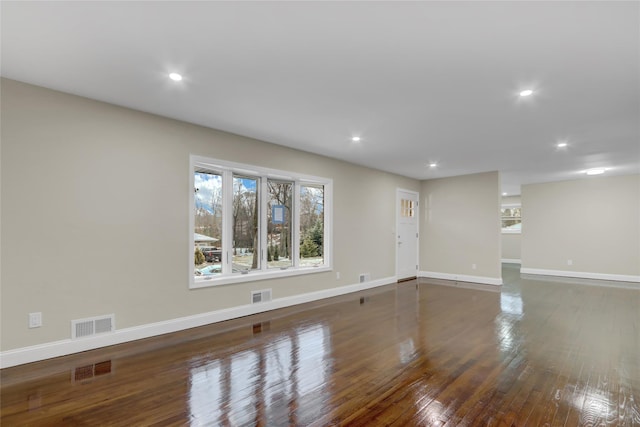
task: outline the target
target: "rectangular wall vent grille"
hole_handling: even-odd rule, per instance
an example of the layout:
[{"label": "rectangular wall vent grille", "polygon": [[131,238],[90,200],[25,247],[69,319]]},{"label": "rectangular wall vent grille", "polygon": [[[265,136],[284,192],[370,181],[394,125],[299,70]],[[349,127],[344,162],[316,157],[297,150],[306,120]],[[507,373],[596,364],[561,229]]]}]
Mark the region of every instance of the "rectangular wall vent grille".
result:
[{"label": "rectangular wall vent grille", "polygon": [[93,335],[94,333],[94,322],[92,321],[86,321],[82,322],[79,322],[75,324],[75,338]]},{"label": "rectangular wall vent grille", "polygon": [[115,329],[114,320],[115,314],[109,315],[90,318],[74,320],[72,322],[72,339],[81,338],[111,332]]},{"label": "rectangular wall vent grille", "polygon": [[97,319],[95,321],[95,332],[96,334],[100,333],[111,332],[112,330],[112,319],[109,317],[105,318]]},{"label": "rectangular wall vent grille", "polygon": [[251,296],[252,304],[264,302],[271,301],[272,298],[271,293],[271,289],[265,289],[267,290],[263,290],[253,291],[251,292]]}]

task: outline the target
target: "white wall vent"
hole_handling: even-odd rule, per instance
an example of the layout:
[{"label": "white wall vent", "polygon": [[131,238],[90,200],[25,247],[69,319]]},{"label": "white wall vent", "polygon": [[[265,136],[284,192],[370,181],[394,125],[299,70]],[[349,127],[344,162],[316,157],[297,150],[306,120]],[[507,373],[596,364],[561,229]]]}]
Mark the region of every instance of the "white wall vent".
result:
[{"label": "white wall vent", "polygon": [[111,332],[115,329],[115,315],[113,314],[108,315],[82,319],[72,320],[72,339],[81,338]]},{"label": "white wall vent", "polygon": [[272,290],[270,289],[264,289],[266,290],[251,291],[251,300],[252,304],[264,302],[271,301],[272,297],[271,294]]},{"label": "white wall vent", "polygon": [[364,273],[359,275],[359,283],[363,283],[368,282],[371,280],[370,277],[370,273]]}]

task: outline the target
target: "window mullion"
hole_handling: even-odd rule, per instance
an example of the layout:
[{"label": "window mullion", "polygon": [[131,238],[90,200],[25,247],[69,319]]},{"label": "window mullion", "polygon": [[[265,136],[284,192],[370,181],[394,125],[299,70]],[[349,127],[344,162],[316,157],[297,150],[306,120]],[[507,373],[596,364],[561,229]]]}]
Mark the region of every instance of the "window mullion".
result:
[{"label": "window mullion", "polygon": [[301,205],[300,201],[301,195],[300,185],[300,181],[296,180],[294,184],[293,199],[293,208],[292,223],[291,227],[293,228],[292,233],[292,238],[293,242],[292,247],[293,267],[298,268],[300,264],[300,209]]},{"label": "window mullion", "polygon": [[267,234],[268,230],[267,223],[267,207],[268,199],[267,195],[268,191],[267,176],[261,176],[261,188],[259,200],[259,212],[260,226],[259,233],[260,249],[260,270],[266,271],[268,267],[267,262]]},{"label": "window mullion", "polygon": [[232,273],[232,262],[233,232],[232,228],[233,224],[233,173],[226,169],[223,173],[223,185],[222,183],[223,201],[222,235],[223,239],[222,252],[222,257],[221,261],[223,274],[228,274]]},{"label": "window mullion", "polygon": [[323,236],[323,243],[324,265],[333,265],[332,260],[332,234],[333,219],[332,215],[333,209],[332,205],[333,199],[333,188],[332,183],[325,183],[323,187],[324,191],[324,196],[323,207],[324,211]]}]

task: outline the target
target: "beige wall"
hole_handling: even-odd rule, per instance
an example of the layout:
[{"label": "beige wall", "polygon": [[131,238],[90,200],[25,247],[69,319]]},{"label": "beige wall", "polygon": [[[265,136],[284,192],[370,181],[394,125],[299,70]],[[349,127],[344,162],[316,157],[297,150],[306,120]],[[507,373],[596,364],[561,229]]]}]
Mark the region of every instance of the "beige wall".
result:
[{"label": "beige wall", "polygon": [[[1,228],[1,295],[2,351],[70,338],[70,320],[114,313],[118,329],[248,304],[251,290],[272,288],[274,299],[357,283],[359,273],[370,273],[373,280],[395,276],[395,192],[397,187],[419,191],[417,181],[218,131],[4,79],[2,83]],[[188,290],[189,154],[200,155],[331,178],[334,182],[334,272],[192,290]],[[27,329],[28,312],[43,312],[43,328]],[[336,280],[335,271],[341,272],[341,280]]]},{"label": "beige wall", "polygon": [[521,197],[519,196],[505,196],[501,198],[501,202],[503,205],[506,204],[520,204],[521,202]]},{"label": "beige wall", "polygon": [[[517,233],[503,233],[501,237],[502,251],[502,259],[515,260],[521,260],[521,234]],[[521,204],[521,200],[520,196],[509,196],[505,197],[502,197],[502,204]]]},{"label": "beige wall", "polygon": [[[606,274],[640,276],[640,174],[626,176],[600,177],[570,181],[526,185],[522,187],[523,230],[522,239],[522,268]],[[572,260],[572,265],[568,265],[568,260]]]},{"label": "beige wall", "polygon": [[[501,279],[500,188],[500,179],[498,171],[485,173],[423,181],[421,190],[422,216],[420,247],[420,270],[429,272]],[[471,268],[474,263],[477,269]]]},{"label": "beige wall", "polygon": [[511,260],[521,260],[521,234],[505,234],[507,233],[501,235],[502,255],[502,259]]}]

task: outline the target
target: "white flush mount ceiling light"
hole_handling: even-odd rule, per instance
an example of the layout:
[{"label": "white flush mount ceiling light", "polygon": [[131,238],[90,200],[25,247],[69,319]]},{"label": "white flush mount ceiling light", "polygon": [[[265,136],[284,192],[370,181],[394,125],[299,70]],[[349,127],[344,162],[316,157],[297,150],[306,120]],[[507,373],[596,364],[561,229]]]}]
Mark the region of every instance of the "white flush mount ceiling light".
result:
[{"label": "white flush mount ceiling light", "polygon": [[180,81],[183,79],[182,75],[174,72],[169,74],[169,78],[174,81]]},{"label": "white flush mount ceiling light", "polygon": [[586,175],[590,175],[591,176],[596,175],[600,175],[605,173],[607,169],[605,168],[594,168],[585,171]]},{"label": "white flush mount ceiling light", "polygon": [[504,193],[503,191],[502,196],[506,196],[509,194],[505,192]]},{"label": "white flush mount ceiling light", "polygon": [[360,142],[361,138],[359,136],[355,136],[350,139],[354,142]]},{"label": "white flush mount ceiling light", "polygon": [[534,93],[532,89],[527,89],[520,91],[519,94],[520,97],[526,97],[530,96]]},{"label": "white flush mount ceiling light", "polygon": [[565,148],[569,145],[568,144],[566,141],[561,141],[556,144],[557,149],[558,148]]},{"label": "white flush mount ceiling light", "polygon": [[427,165],[431,168],[435,168],[437,167],[437,163],[436,162],[432,162]]}]

